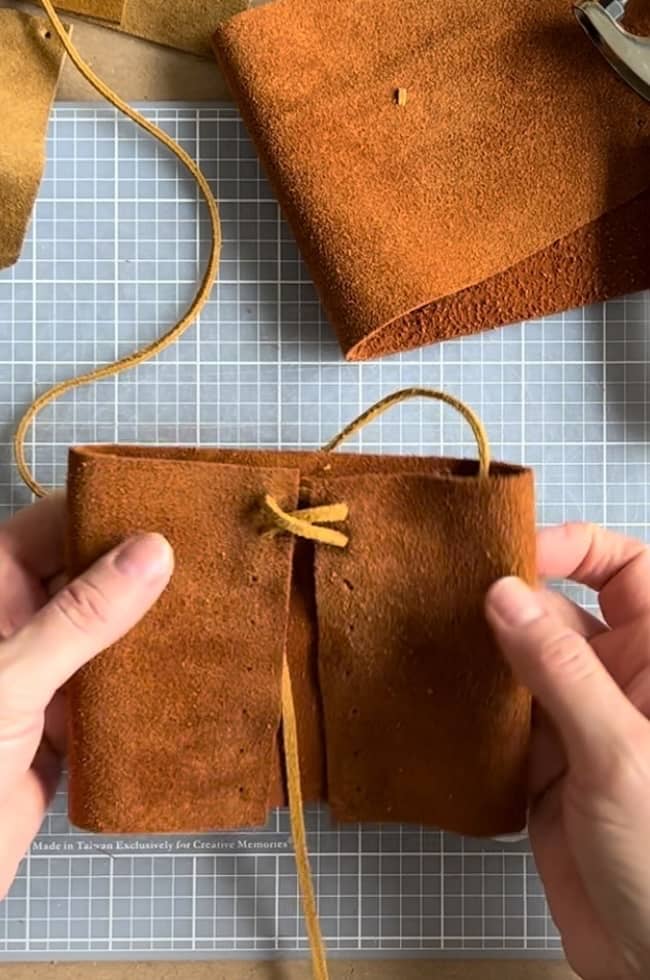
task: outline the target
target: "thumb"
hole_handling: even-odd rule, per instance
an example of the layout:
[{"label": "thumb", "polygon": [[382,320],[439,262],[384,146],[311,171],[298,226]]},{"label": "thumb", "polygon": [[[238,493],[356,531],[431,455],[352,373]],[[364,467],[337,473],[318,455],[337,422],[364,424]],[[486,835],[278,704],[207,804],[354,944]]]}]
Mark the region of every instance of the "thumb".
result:
[{"label": "thumb", "polygon": [[592,766],[599,760],[606,761],[629,730],[629,723],[635,720],[636,711],[611,677],[588,642],[549,612],[536,592],[518,578],[503,578],[488,591],[486,602],[486,616],[500,646],[516,675],[531,691],[555,724],[561,736],[571,763],[577,766],[587,761]]},{"label": "thumb", "polygon": [[44,708],[54,693],[87,661],[120,638],[138,622],[158,598],[169,581],[173,565],[172,550],[166,540],[158,534],[141,534],[129,539],[103,557],[82,575],[68,584],[21,629],[0,647],[0,717],[4,708],[25,711]]}]

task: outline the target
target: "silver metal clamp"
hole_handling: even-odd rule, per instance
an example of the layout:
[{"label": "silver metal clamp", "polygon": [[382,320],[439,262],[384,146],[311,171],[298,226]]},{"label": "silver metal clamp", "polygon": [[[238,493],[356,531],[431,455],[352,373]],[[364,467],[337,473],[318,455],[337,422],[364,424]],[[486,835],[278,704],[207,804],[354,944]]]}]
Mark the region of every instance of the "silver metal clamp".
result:
[{"label": "silver metal clamp", "polygon": [[645,99],[650,101],[650,39],[636,36],[625,29],[620,22],[625,12],[628,0],[581,0],[574,8],[579,22],[614,69],[635,91]]}]

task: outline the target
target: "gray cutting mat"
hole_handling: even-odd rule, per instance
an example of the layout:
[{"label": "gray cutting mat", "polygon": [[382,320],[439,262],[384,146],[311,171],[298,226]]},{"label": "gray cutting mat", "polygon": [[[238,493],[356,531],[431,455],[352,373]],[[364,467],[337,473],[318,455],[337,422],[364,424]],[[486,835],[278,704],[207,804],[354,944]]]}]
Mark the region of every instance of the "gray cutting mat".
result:
[{"label": "gray cutting mat", "polygon": [[[644,537],[648,532],[648,300],[639,297],[361,366],[344,364],[234,108],[147,108],[147,112],[199,159],[221,202],[225,241],[220,283],[198,326],[176,347],[136,373],[69,396],[39,423],[32,444],[41,481],[63,484],[66,446],[75,441],[125,441],[311,447],[325,441],[362,408],[400,385],[422,384],[445,388],[466,398],[486,420],[497,458],[524,462],[537,469],[540,522],[588,519]],[[38,389],[132,349],[168,325],[192,294],[200,264],[195,188],[157,146],[105,108],[58,107],[51,124],[48,168],[24,254],[16,268],[0,273],[0,394],[3,415],[0,498],[4,515],[28,500],[11,463],[9,443],[15,419]],[[277,815],[265,832],[190,838],[106,839],[71,831],[61,792],[0,913],[0,958],[255,955],[306,950],[285,812]],[[552,954],[560,949],[526,843],[482,843],[414,828],[384,826],[336,827],[317,809],[307,816],[323,926],[331,950],[365,954]],[[368,451],[474,453],[468,429],[447,410],[428,404],[408,404],[367,429],[359,443]]]}]

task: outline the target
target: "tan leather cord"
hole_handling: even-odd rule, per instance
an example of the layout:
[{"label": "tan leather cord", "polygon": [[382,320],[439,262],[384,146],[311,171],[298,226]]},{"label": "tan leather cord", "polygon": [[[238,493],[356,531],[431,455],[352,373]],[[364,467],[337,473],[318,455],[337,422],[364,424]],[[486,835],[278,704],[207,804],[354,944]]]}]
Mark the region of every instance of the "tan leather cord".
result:
[{"label": "tan leather cord", "polygon": [[266,495],[263,504],[264,514],[272,526],[265,533],[273,536],[283,532],[324,544],[345,549],[348,543],[348,537],[342,532],[321,525],[343,522],[348,518],[348,506],[344,503],[335,504],[289,512],[285,512],[271,495]]},{"label": "tan leather cord", "polygon": [[290,823],[298,878],[302,899],[303,909],[311,950],[312,972],[314,980],[328,980],[329,975],[326,958],[326,950],[321,931],[309,859],[309,854],[306,836],[302,792],[296,715],[289,667],[285,653],[282,666],[281,699],[283,742],[286,768]]},{"label": "tan leather cord", "polygon": [[[191,157],[165,133],[126,104],[98,77],[79,55],[49,0],[39,0],[50,20],[53,29],[75,66],[96,91],[139,126],[166,145],[195,179],[208,207],[212,233],[211,251],[202,281],[188,310],[165,335],[140,350],[117,361],[56,385],[35,400],[20,420],[14,438],[14,450],[19,473],[26,484],[37,496],[44,496],[46,492],[33,475],[25,456],[25,440],[30,427],[43,408],[71,389],[116,375],[147,360],[175,343],[195,319],[207,301],[216,277],[220,253],[221,233],[217,205],[206,178]],[[321,932],[310,866],[305,827],[295,706],[286,654],[282,663],[281,708],[290,818],[298,878],[310,945],[314,980],[328,980],[325,944]],[[410,388],[384,398],[365,412],[322,448],[327,452],[332,451],[374,419],[394,405],[414,397],[432,398],[452,405],[467,419],[476,438],[479,451],[479,473],[482,478],[489,476],[490,452],[487,436],[480,420],[465,404],[451,395],[425,388]],[[273,519],[273,530],[284,531],[337,547],[345,547],[349,540],[342,532],[321,525],[347,519],[347,505],[337,504],[287,513],[268,495],[265,500],[266,511]]]},{"label": "tan leather cord", "polygon": [[35,399],[18,423],[13,442],[17,467],[24,482],[37,496],[44,496],[47,492],[34,476],[25,456],[25,442],[29,429],[41,411],[49,404],[72,389],[109,377],[115,376],[150,359],[175,343],[194,321],[208,300],[217,275],[221,246],[221,228],[217,205],[207,180],[194,160],[166,133],[124,102],[104,81],[97,76],[77,51],[50,0],[38,0],[49,18],[52,29],[63,46],[68,56],[79,72],[99,94],[141,128],[165,145],[183,165],[195,180],[208,208],[212,239],[210,252],[202,280],[188,309],[172,328],[161,337],[137,351],[112,363],[57,384]]},{"label": "tan leather cord", "polygon": [[484,425],[476,413],[464,402],[452,395],[439,390],[420,387],[411,387],[393,393],[380,400],[347,425],[343,430],[323,446],[323,451],[330,452],[338,448],[341,444],[389,409],[402,402],[415,398],[425,398],[440,401],[456,409],[468,422],[476,439],[479,456],[479,475],[486,478],[489,474],[491,455],[489,440]]},{"label": "tan leather cord", "polygon": [[[379,416],[397,404],[416,397],[424,397],[451,405],[468,421],[476,439],[479,455],[479,476],[483,478],[489,475],[491,453],[488,437],[482,422],[471,408],[453,395],[433,389],[414,387],[395,392],[377,402],[349,424],[323,447],[323,451],[331,452]],[[285,512],[271,495],[266,495],[263,502],[263,511],[271,526],[265,533],[272,535],[285,532],[320,543],[342,548],[346,547],[349,539],[345,533],[321,525],[345,521],[349,515],[346,503],[341,503],[289,512]]]},{"label": "tan leather cord", "polygon": [[[298,878],[303,901],[303,908],[311,949],[313,977],[317,980],[327,980],[328,972],[325,947],[320,927],[306,839],[297,730],[289,667],[285,654],[282,667],[281,710],[290,818]],[[376,403],[348,425],[323,447],[324,451],[331,452],[391,407],[412,398],[421,397],[437,400],[452,406],[468,421],[476,439],[479,455],[479,478],[484,479],[489,476],[491,453],[487,433],[479,417],[463,402],[452,395],[433,389],[414,387],[395,392]],[[348,516],[347,504],[340,503],[290,512],[283,511],[272,496],[267,495],[264,500],[264,511],[272,523],[271,533],[287,532],[323,544],[345,548],[348,543],[347,535],[321,525],[346,520]]]}]

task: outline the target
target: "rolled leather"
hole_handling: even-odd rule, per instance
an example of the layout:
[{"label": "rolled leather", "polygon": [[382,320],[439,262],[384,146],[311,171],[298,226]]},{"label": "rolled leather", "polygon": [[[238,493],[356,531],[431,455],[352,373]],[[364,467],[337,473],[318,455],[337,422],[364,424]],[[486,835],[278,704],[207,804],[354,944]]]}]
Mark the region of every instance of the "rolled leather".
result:
[{"label": "rolled leather", "polygon": [[346,358],[361,360],[574,308],[650,286],[649,238],[650,232],[650,106],[617,77],[575,21],[572,0],[536,0],[535,4],[502,0],[399,0],[279,0],[224,21],[213,36],[217,57],[298,243]]}]

